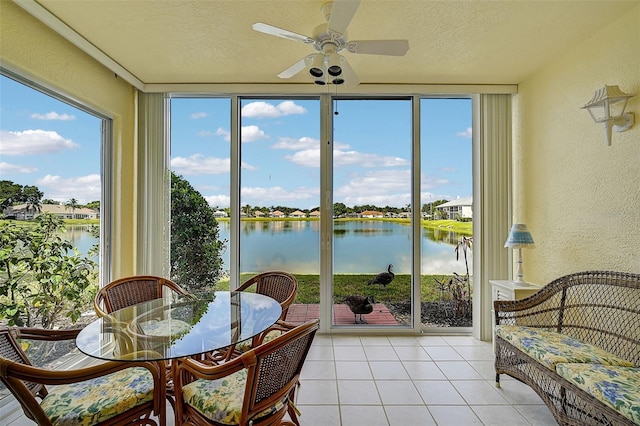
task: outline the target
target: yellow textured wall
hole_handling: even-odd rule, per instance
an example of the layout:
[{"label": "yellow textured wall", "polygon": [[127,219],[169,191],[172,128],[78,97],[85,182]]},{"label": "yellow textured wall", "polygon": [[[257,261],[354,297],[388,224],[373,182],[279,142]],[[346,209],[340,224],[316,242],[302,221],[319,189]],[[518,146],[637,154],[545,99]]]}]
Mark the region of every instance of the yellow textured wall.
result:
[{"label": "yellow textured wall", "polygon": [[[562,275],[583,270],[614,270],[640,273],[640,5],[551,62],[537,73],[519,85],[519,92],[514,98],[514,221],[528,224],[536,244],[535,249],[522,249],[525,280],[542,284]],[[605,84],[619,85],[623,92],[637,94],[629,102],[627,110],[635,113],[636,125],[624,133],[613,133],[612,146],[607,146],[604,131],[600,125],[593,122],[588,112],[579,108],[592,98],[593,92]]]},{"label": "yellow textured wall", "polygon": [[133,87],[112,73],[51,30],[11,1],[0,0],[0,65],[56,90],[112,118],[114,135],[113,160],[114,191],[113,246],[114,266],[112,270],[112,278],[133,273],[135,269],[135,219],[134,190],[135,186],[134,91]]}]

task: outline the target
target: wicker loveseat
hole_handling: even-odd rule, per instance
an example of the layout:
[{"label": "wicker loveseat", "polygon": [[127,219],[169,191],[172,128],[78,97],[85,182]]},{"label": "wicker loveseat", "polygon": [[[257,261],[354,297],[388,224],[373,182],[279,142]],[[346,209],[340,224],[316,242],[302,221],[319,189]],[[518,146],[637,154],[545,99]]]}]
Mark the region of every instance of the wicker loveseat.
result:
[{"label": "wicker loveseat", "polygon": [[560,425],[625,425],[640,424],[640,275],[631,273],[591,271],[572,274],[556,279],[528,298],[517,301],[495,301],[495,357],[496,385],[499,386],[500,374],[507,374],[529,385],[543,399]]}]

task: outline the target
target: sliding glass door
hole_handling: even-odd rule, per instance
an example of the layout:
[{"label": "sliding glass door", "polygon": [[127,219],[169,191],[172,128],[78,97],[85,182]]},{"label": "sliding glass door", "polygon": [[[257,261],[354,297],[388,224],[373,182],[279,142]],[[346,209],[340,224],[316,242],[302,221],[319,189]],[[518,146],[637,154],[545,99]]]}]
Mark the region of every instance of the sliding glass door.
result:
[{"label": "sliding glass door", "polygon": [[334,102],[333,134],[333,325],[362,327],[411,325],[412,285],[411,191],[412,104],[410,99],[363,99],[339,100]]},{"label": "sliding glass door", "polygon": [[[471,325],[472,267],[472,240],[471,99],[417,98],[413,97],[337,98],[323,97],[247,97],[229,98],[172,99],[172,170],[187,180],[207,201],[215,215],[225,250],[221,251],[224,272],[237,271],[237,283],[222,279],[217,288],[233,288],[260,272],[278,270],[294,273],[299,283],[299,293],[287,319],[296,322],[327,316],[324,328],[372,330],[378,327],[406,328],[467,327]],[[232,121],[232,105],[237,105],[237,123]],[[331,271],[327,278],[320,279],[321,271]],[[321,296],[328,306],[321,308]],[[321,181],[326,192],[321,196]]]}]

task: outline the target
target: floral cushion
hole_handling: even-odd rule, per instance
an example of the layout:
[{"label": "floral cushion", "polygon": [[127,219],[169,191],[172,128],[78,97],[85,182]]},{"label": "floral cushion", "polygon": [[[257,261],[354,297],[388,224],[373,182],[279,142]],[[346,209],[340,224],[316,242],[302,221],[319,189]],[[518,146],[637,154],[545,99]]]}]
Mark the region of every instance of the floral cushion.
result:
[{"label": "floral cushion", "polygon": [[50,387],[48,395],[43,399],[41,406],[53,425],[92,425],[106,420],[143,403],[153,400],[153,392],[154,384],[152,375],[147,369],[140,367],[132,367],[107,375],[81,382]]},{"label": "floral cushion", "polygon": [[633,363],[612,354],[597,347],[566,335],[545,329],[538,329],[524,326],[498,325],[495,331],[497,335],[525,353],[551,370],[555,370],[556,365],[560,363],[587,363],[633,367]]},{"label": "floral cushion", "polygon": [[571,364],[559,363],[556,368],[556,372],[580,388],[631,420],[635,424],[640,424],[640,368],[613,366],[607,366],[595,364]]},{"label": "floral cushion", "polygon": [[[199,379],[183,387],[183,394],[184,402],[194,408],[204,416],[209,419],[217,423],[227,425],[239,425],[242,409],[247,377],[247,370],[243,369],[226,377],[215,380],[209,380]],[[253,421],[262,418],[282,409],[287,402],[286,399],[275,406],[268,409],[255,416]]]}]

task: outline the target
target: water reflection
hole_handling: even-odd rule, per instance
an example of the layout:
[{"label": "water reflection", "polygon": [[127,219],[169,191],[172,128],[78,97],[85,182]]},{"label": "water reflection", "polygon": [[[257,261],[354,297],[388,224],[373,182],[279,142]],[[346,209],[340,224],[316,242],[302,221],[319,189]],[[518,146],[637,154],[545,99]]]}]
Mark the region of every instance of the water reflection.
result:
[{"label": "water reflection", "polygon": [[[98,243],[98,238],[94,237],[90,230],[94,227],[99,225],[65,225],[65,232],[60,232],[61,238],[62,238],[70,242],[83,256],[87,256],[93,246]],[[97,255],[90,258],[98,263],[98,257]]]},{"label": "water reflection", "polygon": [[[254,272],[272,269],[281,269],[296,273],[317,274],[319,270],[320,256],[319,240],[320,232],[320,221],[241,221],[241,271]],[[381,263],[393,263],[396,273],[410,273],[412,261],[410,242],[411,238],[411,228],[400,223],[375,221],[335,221],[334,226],[334,238],[340,241],[334,247],[334,270],[343,273],[379,273]],[[422,249],[421,270],[423,274],[450,274],[454,271],[464,274],[465,268],[463,259],[456,260],[455,247],[461,235],[447,229],[430,229],[422,228]],[[63,236],[73,244],[85,256],[97,240],[90,232],[91,226],[85,225],[68,226]],[[219,221],[220,239],[230,239],[229,221]],[[230,254],[228,249],[222,255],[225,269],[229,270]],[[472,260],[469,256],[469,268],[472,269]]]}]

